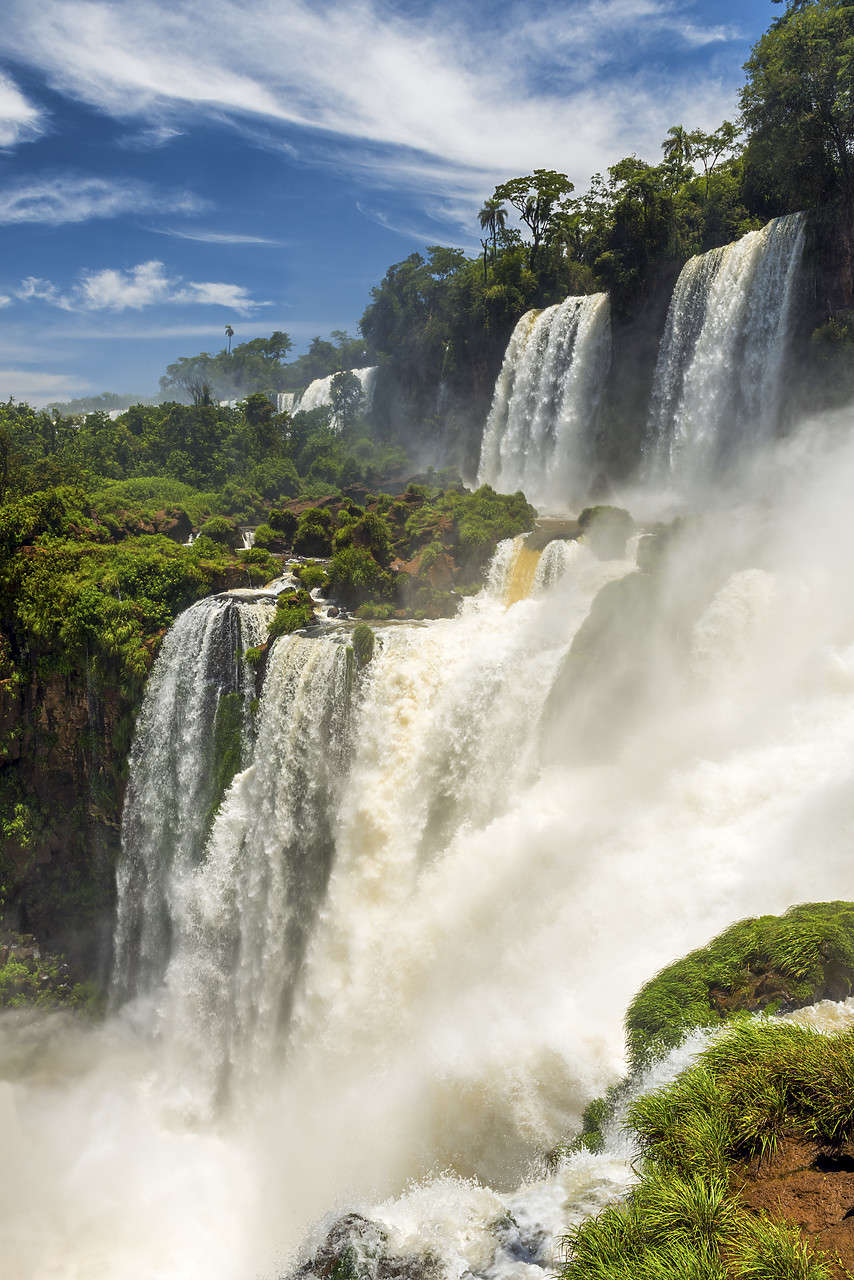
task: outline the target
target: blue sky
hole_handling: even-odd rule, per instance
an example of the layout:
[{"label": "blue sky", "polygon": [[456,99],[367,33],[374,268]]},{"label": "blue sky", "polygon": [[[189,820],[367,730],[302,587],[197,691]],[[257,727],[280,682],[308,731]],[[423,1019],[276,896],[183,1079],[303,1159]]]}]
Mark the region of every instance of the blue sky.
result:
[{"label": "blue sky", "polygon": [[780,10],[768,0],[459,0],[429,4],[372,0],[144,0],[4,0],[0,56],[0,321],[0,395],[42,403],[109,390],[153,395],[166,364],[178,356],[222,348],[224,325],[232,323],[238,341],[284,328],[301,351],[315,333],[355,329],[370,293],[389,265],[432,242],[479,250],[476,212],[497,183],[540,166],[562,170],[582,189],[591,175],[631,151],[653,161],[671,124],[709,128],[734,115],[748,49]]}]

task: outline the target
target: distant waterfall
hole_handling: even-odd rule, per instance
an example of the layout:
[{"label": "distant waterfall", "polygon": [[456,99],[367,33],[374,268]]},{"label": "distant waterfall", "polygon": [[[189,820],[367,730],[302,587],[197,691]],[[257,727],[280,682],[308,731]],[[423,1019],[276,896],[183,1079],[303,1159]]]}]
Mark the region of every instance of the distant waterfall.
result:
[{"label": "distant waterfall", "polygon": [[[335,375],[331,374],[323,378],[314,380],[301,394],[297,394],[292,401],[291,412],[309,411],[332,404],[331,393],[332,381]],[[369,413],[372,403],[377,371],[376,365],[364,368],[350,370],[360,382],[364,398],[364,411]]]},{"label": "distant waterfall", "polygon": [[[229,713],[235,732],[244,734],[244,755],[248,746],[249,701],[254,694],[254,681],[241,656],[244,649],[261,643],[266,630],[264,612],[269,606],[208,597],[180,615],[165,640],[149,681],[130,756],[130,774],[122,824],[122,858],[118,870],[118,912],[113,987],[119,999],[151,989],[161,981],[168,961],[179,907],[177,900],[181,878],[201,860],[217,795],[214,760],[218,716]],[[237,707],[222,700],[230,695],[237,695]]]},{"label": "distant waterfall", "polygon": [[506,493],[522,489],[530,501],[543,508],[565,510],[585,495],[603,387],[611,352],[609,301],[605,293],[584,297],[572,297],[539,313],[530,311],[519,320],[508,345],[483,438],[478,480]]},{"label": "distant waterfall", "polygon": [[650,472],[657,476],[690,482],[704,477],[728,460],[743,442],[757,442],[773,435],[780,421],[784,366],[805,229],[803,214],[778,219],[732,244],[691,259],[683,268],[671,301],[656,371],[646,447]]}]

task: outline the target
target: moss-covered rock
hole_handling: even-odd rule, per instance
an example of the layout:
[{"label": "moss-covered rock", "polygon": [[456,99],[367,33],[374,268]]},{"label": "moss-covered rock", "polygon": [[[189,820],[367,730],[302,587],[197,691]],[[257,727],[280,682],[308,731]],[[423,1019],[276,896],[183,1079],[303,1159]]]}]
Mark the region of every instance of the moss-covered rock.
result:
[{"label": "moss-covered rock", "polygon": [[632,1069],[640,1069],[652,1058],[677,1045],[693,1028],[714,1026],[738,1013],[795,1009],[822,999],[842,1000],[854,992],[854,903],[841,901],[794,906],[782,916],[764,916],[736,923],[706,945],[667,967],[642,988],[629,1007],[626,1017],[627,1045]]},{"label": "moss-covered rock", "polygon": [[280,636],[296,632],[316,623],[314,604],[308,592],[304,590],[282,593],[277,599],[277,608],[269,629],[268,640],[272,641]]},{"label": "moss-covered rock", "polygon": [[290,1280],[365,1280],[432,1280],[442,1272],[440,1261],[431,1254],[397,1255],[390,1250],[387,1232],[378,1224],[357,1213],[349,1213],[332,1224],[323,1240],[311,1256],[304,1261],[290,1274]]}]

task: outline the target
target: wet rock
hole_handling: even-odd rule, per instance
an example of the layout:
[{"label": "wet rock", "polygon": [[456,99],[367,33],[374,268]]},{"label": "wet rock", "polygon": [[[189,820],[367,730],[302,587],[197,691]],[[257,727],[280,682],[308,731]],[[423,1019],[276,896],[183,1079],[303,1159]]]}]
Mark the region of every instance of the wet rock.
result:
[{"label": "wet rock", "polygon": [[579,515],[578,523],[594,555],[600,560],[621,559],[625,554],[626,544],[635,527],[629,512],[621,508],[605,505],[601,505],[584,509]]},{"label": "wet rock", "polygon": [[173,508],[170,512],[163,511],[158,513],[156,517],[156,527],[158,532],[163,534],[172,540],[182,544],[186,543],[193,532],[193,525],[187,512],[180,508]]},{"label": "wet rock", "polygon": [[333,1223],[321,1244],[309,1258],[290,1274],[289,1280],[312,1277],[318,1280],[437,1280],[441,1273],[440,1261],[432,1255],[398,1255],[388,1251],[388,1236],[381,1226],[357,1213],[350,1213]]}]

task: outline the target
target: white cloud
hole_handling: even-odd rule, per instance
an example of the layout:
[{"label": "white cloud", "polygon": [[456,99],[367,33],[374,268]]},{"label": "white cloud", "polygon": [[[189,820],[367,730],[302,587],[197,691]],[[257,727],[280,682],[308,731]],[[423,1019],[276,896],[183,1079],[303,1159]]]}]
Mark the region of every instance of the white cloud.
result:
[{"label": "white cloud", "polygon": [[44,131],[44,120],[42,112],[27,100],[14,83],[0,73],[0,147],[8,148],[18,143],[32,140]]},{"label": "white cloud", "polygon": [[46,373],[40,370],[30,370],[18,368],[0,368],[0,401],[7,400],[11,396],[18,400],[23,400],[37,407],[55,400],[65,400],[83,391],[91,390],[90,384],[76,375]]},{"label": "white cloud", "polygon": [[0,308],[4,308],[12,304],[13,299],[7,295],[0,295]]},{"label": "white cloud", "polygon": [[97,272],[83,272],[77,284],[65,294],[49,281],[30,276],[22,281],[16,296],[25,301],[40,300],[66,311],[81,312],[140,310],[155,304],[220,305],[242,315],[247,315],[261,307],[272,304],[253,300],[242,286],[219,282],[184,282],[181,277],[168,277],[163,263],[153,260],[138,265],[128,270],[105,269]]},{"label": "white cloud", "polygon": [[173,212],[197,212],[202,204],[188,193],[156,194],[147,184],[128,179],[107,179],[66,174],[33,178],[0,191],[0,224],[37,223],[56,225],[81,222],[96,218],[112,218],[124,213],[136,213],[156,211]]},{"label": "white cloud", "polygon": [[435,194],[445,222],[465,213],[499,180],[539,166],[564,169],[578,184],[631,148],[652,158],[671,123],[710,128],[733,111],[739,58],[734,58],[731,82],[698,79],[698,67],[668,69],[660,50],[714,48],[738,33],[693,21],[691,0],[542,0],[535,12],[525,0],[500,8],[438,2],[410,16],[376,0],[177,0],[41,0],[7,0],[6,40],[17,56],[41,68],[55,87],[112,114],[160,131],[186,124],[196,114],[231,120],[251,132],[286,133],[299,146],[300,130],[312,130],[312,157],[360,170],[375,181]]},{"label": "white cloud", "polygon": [[222,233],[204,230],[190,231],[179,231],[172,228],[148,228],[157,233],[180,239],[205,243],[228,245],[247,245],[287,247],[286,241],[246,234],[232,233]]}]

